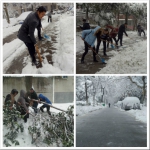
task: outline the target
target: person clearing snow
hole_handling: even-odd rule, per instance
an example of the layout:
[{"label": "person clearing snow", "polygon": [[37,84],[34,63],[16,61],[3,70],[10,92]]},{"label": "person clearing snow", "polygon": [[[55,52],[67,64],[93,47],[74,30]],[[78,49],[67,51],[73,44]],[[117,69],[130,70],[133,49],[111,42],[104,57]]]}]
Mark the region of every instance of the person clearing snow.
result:
[{"label": "person clearing snow", "polygon": [[38,65],[38,61],[37,63],[35,56],[35,52],[37,44],[34,34],[35,28],[39,28],[40,25],[41,27],[41,20],[44,16],[46,12],[46,11],[45,7],[41,6],[36,10],[38,11],[34,12],[31,12],[27,17],[23,23],[20,29],[19,30],[18,34],[18,38],[24,42],[28,49],[30,55],[32,59],[32,63],[36,65]]}]

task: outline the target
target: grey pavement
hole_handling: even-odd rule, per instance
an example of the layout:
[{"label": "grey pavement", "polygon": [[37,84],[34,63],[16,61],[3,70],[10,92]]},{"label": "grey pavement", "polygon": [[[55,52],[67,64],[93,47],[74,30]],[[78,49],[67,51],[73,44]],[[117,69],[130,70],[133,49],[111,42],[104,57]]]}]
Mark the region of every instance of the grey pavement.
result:
[{"label": "grey pavement", "polygon": [[78,116],[76,119],[76,147],[146,147],[147,145],[147,126],[146,124],[139,121],[136,121],[134,117],[130,115],[125,111],[121,111],[113,107],[114,108],[110,107],[112,108],[101,109],[88,114],[82,116]]}]

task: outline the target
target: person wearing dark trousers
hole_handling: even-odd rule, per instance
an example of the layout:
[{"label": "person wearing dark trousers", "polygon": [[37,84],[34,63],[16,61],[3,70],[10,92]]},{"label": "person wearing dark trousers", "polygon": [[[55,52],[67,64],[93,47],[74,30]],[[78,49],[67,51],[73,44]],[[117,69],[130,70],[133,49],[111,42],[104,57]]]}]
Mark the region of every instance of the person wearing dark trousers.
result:
[{"label": "person wearing dark trousers", "polygon": [[[111,29],[110,34],[109,34],[109,40],[111,42],[111,44],[113,44],[113,40],[115,41],[115,45],[118,46],[117,40],[116,37],[118,33],[119,28],[118,28],[118,24],[117,27],[114,27],[110,25],[106,25],[106,28],[108,28]],[[107,43],[107,49],[109,47],[109,42]],[[112,40],[112,39],[114,39]]]},{"label": "person wearing dark trousers", "polygon": [[102,40],[103,44],[103,52],[104,56],[107,56],[106,51],[106,41],[110,40],[109,39],[109,32],[107,28],[105,29],[101,29],[98,35],[97,36],[97,42],[96,51],[98,55],[98,53],[101,42]]},{"label": "person wearing dark trousers", "polygon": [[109,104],[109,109],[110,107],[110,102]]},{"label": "person wearing dark trousers", "polygon": [[143,32],[145,37],[145,32],[143,28],[140,23],[139,23],[137,27],[137,30],[140,37],[142,32]]},{"label": "person wearing dark trousers", "polygon": [[120,39],[120,46],[122,46],[123,34],[124,32],[126,36],[128,36],[125,29],[127,27],[127,23],[122,24],[119,28],[118,35],[118,37],[117,44]]},{"label": "person wearing dark trousers", "polygon": [[[85,51],[82,56],[81,61],[81,63],[84,63],[84,60],[85,56],[88,52],[89,47],[92,51],[94,50],[95,52],[95,46],[94,46],[96,38],[97,38],[97,34],[99,34],[100,30],[100,26],[97,26],[95,29],[83,30],[81,39],[84,41],[85,45]],[[96,54],[97,53],[93,52],[93,60],[94,62],[98,62],[96,59]]]},{"label": "person wearing dark trousers", "polygon": [[[38,100],[38,98],[37,94],[32,87],[30,90],[30,98],[33,99]],[[32,108],[33,108],[35,113],[37,113],[37,110],[38,102],[34,101],[33,102]]]},{"label": "person wearing dark trousers", "polygon": [[20,112],[22,116],[23,115],[24,115],[23,119],[25,123],[27,122],[27,118],[29,118],[29,112],[28,108],[26,104],[26,92],[23,90],[21,90],[20,93],[20,97],[19,97],[17,102],[18,102],[21,108]]},{"label": "person wearing dark trousers", "polygon": [[48,23],[51,22],[52,22],[52,15],[53,11],[50,12],[49,10],[48,17]]},{"label": "person wearing dark trousers", "polygon": [[27,16],[18,32],[18,35],[17,35],[19,39],[23,41],[27,47],[32,60],[32,63],[36,65],[38,65],[37,61],[36,63],[35,53],[35,49],[37,45],[37,44],[34,34],[35,29],[40,27],[41,25],[41,20],[44,16],[46,12],[46,11],[45,7],[41,6],[37,9],[37,11],[36,12],[32,12]]},{"label": "person wearing dark trousers", "polygon": [[40,108],[40,109],[43,113],[45,111],[43,110],[46,106],[48,114],[51,115],[50,110],[50,106],[49,105],[46,104],[49,104],[53,105],[52,104],[52,103],[48,98],[41,94],[39,94],[39,102],[38,100],[39,104],[41,100],[42,101],[46,103],[48,103],[42,105]]}]

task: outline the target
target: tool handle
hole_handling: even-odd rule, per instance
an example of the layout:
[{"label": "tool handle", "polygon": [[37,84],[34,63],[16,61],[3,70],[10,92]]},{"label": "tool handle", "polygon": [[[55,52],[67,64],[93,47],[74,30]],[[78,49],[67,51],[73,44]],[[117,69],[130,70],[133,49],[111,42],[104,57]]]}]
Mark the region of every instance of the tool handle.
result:
[{"label": "tool handle", "polygon": [[40,62],[42,62],[42,60],[38,47],[39,46],[35,46],[36,51],[38,55]]}]

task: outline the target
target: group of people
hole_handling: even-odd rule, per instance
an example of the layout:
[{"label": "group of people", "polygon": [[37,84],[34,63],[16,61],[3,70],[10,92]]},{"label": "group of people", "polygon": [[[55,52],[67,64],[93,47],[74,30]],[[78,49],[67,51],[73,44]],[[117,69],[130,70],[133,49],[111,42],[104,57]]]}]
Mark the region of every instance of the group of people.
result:
[{"label": "group of people", "polygon": [[[44,39],[41,35],[41,29],[43,30],[41,22],[41,19],[45,16],[46,12],[47,11],[45,7],[41,6],[36,9],[36,12],[31,12],[26,18],[23,23],[18,32],[18,35],[17,35],[20,40],[23,41],[26,46],[27,47],[32,60],[32,64],[37,65],[38,65],[38,61],[37,63],[35,55],[36,50],[37,42],[35,37],[34,34],[35,29],[37,29],[38,33],[38,37],[39,41],[43,41]],[[50,11],[48,14],[48,21],[52,22],[52,15],[53,11]]]},{"label": "group of people", "polygon": [[27,118],[29,118],[29,106],[31,106],[34,110],[35,114],[37,114],[37,112],[38,108],[37,110],[38,103],[44,102],[44,103],[40,108],[41,111],[44,112],[43,108],[47,108],[47,111],[49,115],[51,115],[50,110],[50,105],[52,105],[52,103],[47,97],[42,94],[39,94],[39,97],[37,94],[34,90],[32,87],[29,91],[30,92],[26,92],[23,90],[20,91],[20,95],[17,101],[16,102],[15,98],[18,93],[19,92],[15,89],[12,89],[11,93],[7,95],[5,99],[5,103],[4,108],[7,105],[11,111],[12,108],[13,110],[13,106],[16,105],[17,110],[20,111],[20,114],[25,116],[23,118],[25,123],[27,122]]},{"label": "group of people", "polygon": [[[123,34],[124,32],[126,36],[128,36],[126,32],[127,23],[122,24],[120,27],[115,27],[108,25],[105,26],[105,28],[100,28],[102,27],[98,26],[94,29],[90,29],[90,27],[89,23],[86,22],[86,19],[83,19],[83,27],[80,26],[80,27],[83,31],[82,32],[82,37],[81,37],[84,42],[85,47],[85,51],[82,56],[81,61],[81,63],[84,63],[84,58],[87,53],[89,48],[93,51],[93,60],[94,62],[98,62],[98,59],[97,61],[96,56],[98,53],[101,42],[103,42],[103,55],[106,56],[107,56],[106,51],[106,47],[110,46],[109,45],[109,43],[111,43],[111,47],[118,46],[118,42],[120,41],[120,46],[122,46]],[[95,48],[95,42],[97,38],[97,44]],[[118,39],[116,39],[116,37],[118,34]],[[113,39],[115,42],[115,44],[113,44]],[[109,29],[111,29],[111,30],[109,33]]]},{"label": "group of people", "polygon": [[[90,27],[89,23],[86,22],[86,19],[83,19],[83,26],[80,26],[80,27],[83,31],[82,30],[82,35],[81,37],[84,42],[85,47],[85,51],[82,56],[81,61],[81,63],[84,63],[84,59],[86,54],[88,53],[88,49],[90,48],[93,52],[93,60],[94,62],[98,62],[98,60],[96,58],[97,53],[98,55],[99,49],[101,42],[103,42],[103,55],[106,56],[107,56],[106,51],[106,46],[108,49],[110,43],[112,48],[114,48],[114,46],[118,47],[118,43],[120,40],[120,46],[124,46],[122,45],[123,37],[123,32],[128,38],[128,34],[126,33],[127,23],[121,24],[119,28],[118,25],[115,27],[112,26],[107,24],[106,26],[105,24],[105,28],[100,28],[102,27],[98,26],[94,29],[90,29]],[[144,32],[145,35],[145,33],[141,26],[136,27],[138,28],[139,33]],[[97,43],[95,47],[95,42],[97,38]],[[113,44],[113,39],[115,42],[115,44]],[[117,36],[118,34],[118,39],[116,38]],[[108,31],[111,30],[110,32]]]}]

